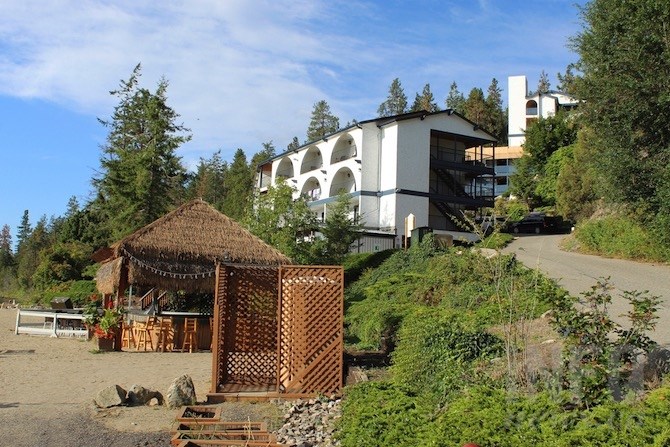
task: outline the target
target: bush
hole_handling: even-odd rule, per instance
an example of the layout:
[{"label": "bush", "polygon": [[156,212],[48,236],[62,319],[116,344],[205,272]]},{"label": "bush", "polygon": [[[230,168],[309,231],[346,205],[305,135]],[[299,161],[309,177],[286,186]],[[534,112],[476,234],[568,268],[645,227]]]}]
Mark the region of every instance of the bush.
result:
[{"label": "bush", "polygon": [[357,385],[347,390],[343,402],[342,417],[339,422],[337,436],[343,447],[375,447],[402,446],[413,447],[417,445],[417,438],[420,428],[426,424],[429,409],[422,405],[416,394],[401,386],[387,382],[369,382]]},{"label": "bush", "polygon": [[653,231],[644,227],[629,216],[613,215],[583,222],[576,227],[575,237],[585,251],[611,257],[656,261],[670,261],[670,250],[666,247],[662,246],[653,235]]}]

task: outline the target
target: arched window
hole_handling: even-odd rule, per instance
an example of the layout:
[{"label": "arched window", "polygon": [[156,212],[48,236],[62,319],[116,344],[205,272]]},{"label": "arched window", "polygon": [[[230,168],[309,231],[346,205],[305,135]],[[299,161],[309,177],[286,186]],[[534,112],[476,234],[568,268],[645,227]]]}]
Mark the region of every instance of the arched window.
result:
[{"label": "arched window", "polygon": [[347,134],[339,138],[333,150],[330,162],[331,165],[354,157],[357,155],[357,149],[356,144],[352,136]]},{"label": "arched window", "polygon": [[526,115],[537,115],[538,113],[538,106],[536,101],[534,100],[528,100],[526,104]]}]

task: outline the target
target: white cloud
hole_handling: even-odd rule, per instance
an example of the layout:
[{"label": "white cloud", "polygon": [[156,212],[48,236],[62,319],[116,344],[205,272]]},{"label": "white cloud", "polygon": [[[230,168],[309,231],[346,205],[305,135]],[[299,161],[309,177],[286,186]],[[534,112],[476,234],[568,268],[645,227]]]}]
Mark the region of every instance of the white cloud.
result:
[{"label": "white cloud", "polygon": [[[492,25],[488,20],[503,21],[498,3],[481,0],[473,7],[443,5],[442,1],[429,2],[432,14],[392,18],[398,4],[362,1],[270,0],[133,1],[55,0],[5,0],[0,7],[0,95],[45,99],[85,113],[107,117],[116,101],[107,92],[117,87],[120,79],[128,77],[137,62],[143,63],[142,86],[153,87],[162,75],[169,79],[168,99],[187,127],[191,128],[195,137],[182,153],[187,157],[203,155],[220,148],[227,154],[242,146],[249,154],[260,148],[260,143],[272,139],[280,151],[294,135],[303,140],[313,103],[325,98],[344,125],[349,119],[369,119],[386,94],[390,80],[400,76],[409,98],[428,81],[441,105],[452,81],[485,87],[494,75],[502,82],[506,74],[484,72],[506,64],[491,62],[495,57],[516,51],[510,48],[494,53],[480,43],[491,38]],[[497,29],[510,30],[509,24],[495,23]],[[516,36],[511,44],[519,45]]]}]

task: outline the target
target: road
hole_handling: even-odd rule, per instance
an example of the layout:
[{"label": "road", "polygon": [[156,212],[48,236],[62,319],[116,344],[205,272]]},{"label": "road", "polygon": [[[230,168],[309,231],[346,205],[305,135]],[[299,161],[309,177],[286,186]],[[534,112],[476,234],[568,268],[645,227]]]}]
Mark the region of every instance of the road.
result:
[{"label": "road", "polygon": [[521,235],[503,250],[507,253],[515,253],[518,260],[530,268],[536,268],[553,278],[573,296],[580,296],[581,292],[588,291],[601,278],[609,277],[611,285],[615,288],[612,292],[613,302],[610,315],[620,324],[626,320],[620,316],[629,310],[627,304],[620,296],[622,291],[648,291],[652,295],[658,296],[663,300],[658,314],[660,318],[652,338],[665,347],[670,347],[670,266],[666,265],[619,260],[562,251],[558,245],[565,235]]}]

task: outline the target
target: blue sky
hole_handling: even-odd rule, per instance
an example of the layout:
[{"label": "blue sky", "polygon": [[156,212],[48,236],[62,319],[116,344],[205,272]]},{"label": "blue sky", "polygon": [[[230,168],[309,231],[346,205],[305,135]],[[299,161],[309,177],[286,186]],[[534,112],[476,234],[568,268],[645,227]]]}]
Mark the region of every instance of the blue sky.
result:
[{"label": "blue sky", "polygon": [[586,0],[293,0],[102,1],[88,0],[2,0],[0,10],[0,225],[9,224],[14,233],[26,208],[33,224],[42,216],[62,215],[71,196],[85,204],[91,197],[90,181],[99,166],[100,147],[107,134],[96,118],[109,118],[116,101],[109,95],[140,61],[143,65],[141,85],[153,89],[162,75],[169,81],[168,100],[194,138],[177,152],[189,168],[219,149],[228,161],[238,147],[250,156],[270,139],[281,152],[295,135],[303,141],[314,103],[324,98],[342,123],[373,118],[393,79],[399,77],[410,102],[427,82],[442,108],[452,80],[466,96],[473,86],[485,89],[495,77],[506,94],[508,76],[526,74],[532,89],[544,69],[555,87],[557,74],[578,57],[567,48],[567,39],[580,30],[578,7]]}]

